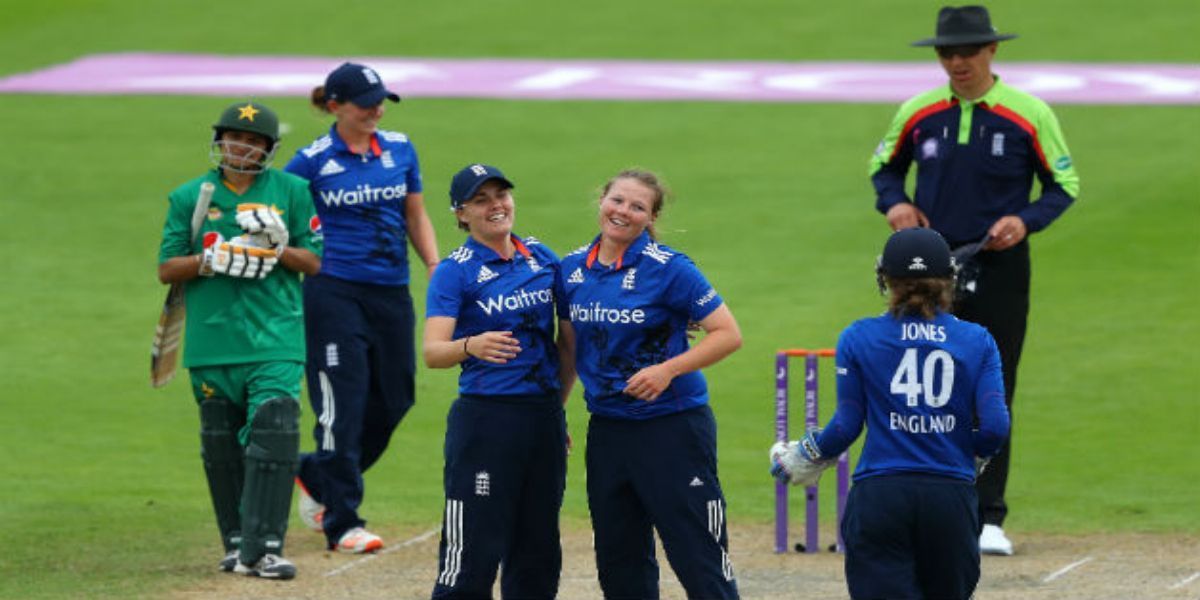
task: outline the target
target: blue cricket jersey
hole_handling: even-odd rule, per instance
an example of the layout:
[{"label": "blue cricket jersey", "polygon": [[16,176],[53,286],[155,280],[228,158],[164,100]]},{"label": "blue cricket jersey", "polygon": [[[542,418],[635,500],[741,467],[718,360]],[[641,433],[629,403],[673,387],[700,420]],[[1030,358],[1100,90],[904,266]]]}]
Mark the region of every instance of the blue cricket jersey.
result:
[{"label": "blue cricket jersey", "polygon": [[512,259],[504,259],[493,250],[471,237],[438,264],[428,287],[426,317],[455,317],[454,339],[491,331],[511,331],[520,342],[521,352],[505,364],[494,364],[470,356],[462,363],[459,387],[460,394],[495,395],[540,395],[555,394],[560,390],[558,353],[554,340],[554,283],[559,266],[558,256],[534,238],[512,237],[517,252]]},{"label": "blue cricket jersey", "polygon": [[643,368],[665,361],[688,350],[687,327],[689,321],[701,321],[724,302],[690,259],[668,247],[652,241],[647,233],[643,233],[610,268],[596,260],[599,247],[599,236],[590,244],[564,257],[559,272],[556,297],[560,318],[569,318],[576,333],[576,366],[589,411],[594,414],[624,419],[645,419],[678,412],[706,404],[708,395],[705,377],[698,371],[677,376],[655,402],[647,402],[622,393],[629,378]]},{"label": "blue cricket jersey", "polygon": [[928,473],[969,481],[975,480],[974,456],[988,457],[996,453],[1008,435],[1010,420],[1004,401],[1004,389],[999,352],[991,335],[982,327],[941,311],[934,319],[884,316],[859,320],[843,330],[837,346],[836,363],[838,401],[836,413],[816,441],[824,456],[838,456],[857,438],[865,421],[868,432],[854,476],[855,480],[891,473]]},{"label": "blue cricket jersey", "polygon": [[284,170],[308,180],[325,244],[320,273],[351,281],[387,285],[406,285],[409,279],[405,201],[409,194],[422,192],[422,183],[416,151],[404,133],[378,131],[372,136],[370,151],[361,155],[352,152],[337,133],[335,124],[329,132],[295,154]]}]

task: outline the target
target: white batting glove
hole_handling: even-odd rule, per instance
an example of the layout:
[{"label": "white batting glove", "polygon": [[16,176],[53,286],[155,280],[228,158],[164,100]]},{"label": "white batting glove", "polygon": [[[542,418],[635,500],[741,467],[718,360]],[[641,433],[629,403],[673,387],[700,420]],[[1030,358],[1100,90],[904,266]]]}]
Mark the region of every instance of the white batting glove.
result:
[{"label": "white batting glove", "polygon": [[277,257],[281,255],[288,244],[289,238],[289,233],[286,225],[278,214],[271,208],[262,204],[240,204],[236,216],[236,220],[238,224],[251,238],[253,245],[274,250]]},{"label": "white batting glove", "polygon": [[823,459],[815,442],[816,432],[810,432],[802,439],[789,442],[776,442],[769,451],[771,462],[771,474],[779,481],[799,486],[816,486],[824,470],[837,461]]},{"label": "white batting glove", "polygon": [[211,276],[218,273],[229,276],[250,279],[264,279],[273,269],[278,261],[273,250],[269,249],[251,247],[223,241],[219,233],[205,237],[205,247],[201,262],[200,275]]}]

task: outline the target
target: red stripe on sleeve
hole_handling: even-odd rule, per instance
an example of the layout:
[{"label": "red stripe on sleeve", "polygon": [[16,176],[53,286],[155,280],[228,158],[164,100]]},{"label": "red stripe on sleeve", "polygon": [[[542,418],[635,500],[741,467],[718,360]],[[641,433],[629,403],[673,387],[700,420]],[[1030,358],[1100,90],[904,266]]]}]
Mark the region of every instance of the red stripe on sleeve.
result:
[{"label": "red stripe on sleeve", "polygon": [[918,122],[929,116],[952,108],[959,103],[957,98],[950,100],[941,100],[933,104],[921,108],[906,121],[901,133],[897,139],[892,152],[888,158],[888,162],[894,159],[900,148],[905,142],[910,133]]},{"label": "red stripe on sleeve", "polygon": [[991,106],[981,105],[986,109],[998,115],[1011,121],[1028,134],[1032,139],[1033,145],[1039,159],[1047,171],[1052,171],[1040,144],[1036,127],[1030,122],[1016,112],[1000,104]]}]

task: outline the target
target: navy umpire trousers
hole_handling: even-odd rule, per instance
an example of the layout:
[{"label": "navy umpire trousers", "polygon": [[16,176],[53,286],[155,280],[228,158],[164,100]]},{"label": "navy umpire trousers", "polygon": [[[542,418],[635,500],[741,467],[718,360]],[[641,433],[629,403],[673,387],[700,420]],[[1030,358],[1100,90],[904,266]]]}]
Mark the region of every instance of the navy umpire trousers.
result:
[{"label": "navy umpire trousers", "polygon": [[855,481],[850,490],[841,528],[846,550],[845,575],[851,599],[915,600],[919,599],[938,600],[969,599],[976,587],[980,574],[980,556],[978,538],[981,527],[977,510],[977,496],[972,483],[939,476],[911,474],[877,476]]},{"label": "navy umpire trousers", "polygon": [[[1010,249],[999,252],[982,252],[975,256],[981,268],[976,293],[967,298],[957,300],[953,313],[961,319],[977,323],[985,327],[996,341],[1001,358],[1005,392],[1005,403],[1012,417],[1017,372],[1026,333],[1030,298],[1031,265],[1029,243],[1025,240]],[[981,517],[984,523],[1002,526],[1008,511],[1005,496],[1009,467],[1012,436],[1011,432],[996,456],[992,458],[987,468],[977,481]]]},{"label": "navy umpire trousers", "polygon": [[439,553],[439,571],[432,598],[491,598],[498,567],[502,564],[501,594],[504,599],[551,599],[557,595],[562,560],[559,527],[559,515],[565,486],[567,437],[565,415],[558,394],[545,396],[483,396],[465,395],[454,402],[447,417],[444,476],[446,503]]},{"label": "navy umpire trousers", "polygon": [[322,524],[331,548],[348,529],[365,525],[357,511],[365,495],[362,474],[382,456],[397,425],[413,404],[415,363],[413,306],[407,286],[385,286],[353,282],[322,275],[305,278],[304,301],[307,347],[306,373],[310,402],[318,420],[314,430],[316,452],[301,455],[299,476],[313,498],[327,507]]},{"label": "navy umpire trousers", "polygon": [[689,598],[722,599],[739,597],[729,556],[724,500],[717,474],[716,424],[710,407],[706,405],[680,412],[644,420],[619,419],[593,415],[589,424],[586,453],[588,502],[593,525],[595,552],[600,584],[606,599],[659,599],[659,570],[655,555],[654,530],[658,531],[669,562]]}]

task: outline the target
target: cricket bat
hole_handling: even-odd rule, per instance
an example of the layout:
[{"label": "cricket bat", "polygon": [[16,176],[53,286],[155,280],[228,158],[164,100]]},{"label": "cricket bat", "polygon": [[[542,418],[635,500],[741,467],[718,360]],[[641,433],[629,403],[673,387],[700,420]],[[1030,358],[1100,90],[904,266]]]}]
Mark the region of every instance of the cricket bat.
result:
[{"label": "cricket bat", "polygon": [[[185,283],[177,283],[170,286],[157,324],[151,350],[151,383],[153,388],[159,388],[169,383],[176,373],[179,353],[183,338],[183,332],[186,319]],[[191,237],[193,244],[206,216],[215,187],[211,182],[205,182],[201,185],[191,221]]]}]

